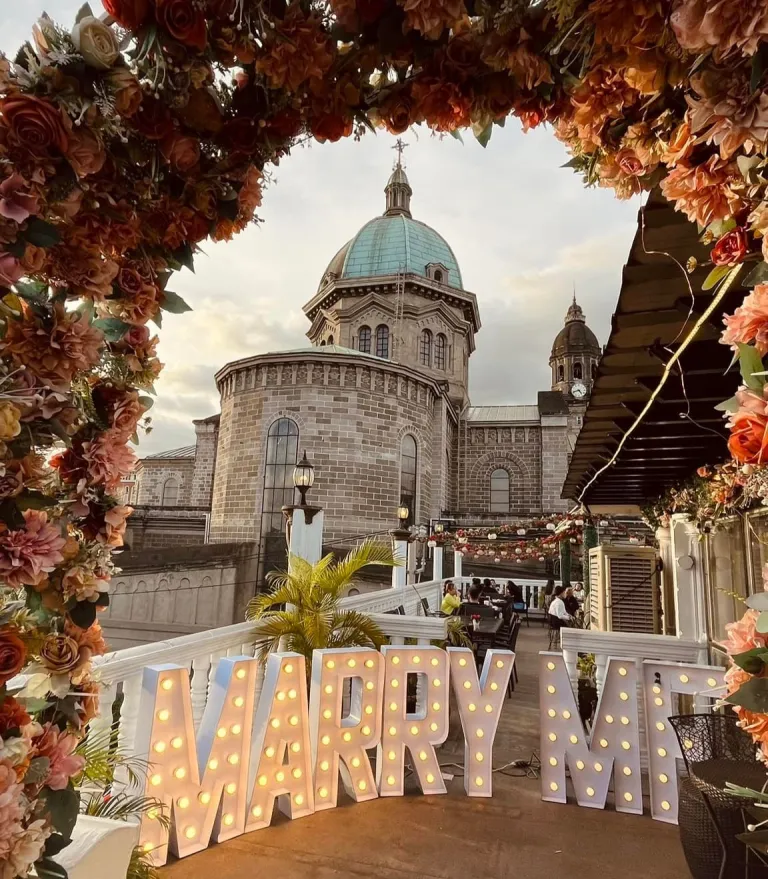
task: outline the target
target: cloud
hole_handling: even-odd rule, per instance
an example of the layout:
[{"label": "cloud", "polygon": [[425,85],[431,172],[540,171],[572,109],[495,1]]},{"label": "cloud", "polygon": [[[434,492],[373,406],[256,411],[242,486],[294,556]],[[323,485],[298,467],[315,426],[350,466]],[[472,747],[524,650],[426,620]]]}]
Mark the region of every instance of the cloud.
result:
[{"label": "cloud", "polygon": [[[482,326],[471,362],[470,392],[474,403],[534,402],[538,390],[549,388],[548,354],[570,301],[573,282],[590,326],[604,343],[619,288],[621,272],[634,232],[639,199],[620,203],[606,190],[587,190],[571,171],[560,167],[568,158],[550,130],[537,130],[524,135],[514,120],[496,131],[485,151],[466,133],[464,143],[423,130],[407,133],[406,165],[413,190],[413,215],[437,229],[451,245],[461,266],[465,287],[477,294]],[[171,285],[195,310],[189,314],[164,316],[159,357],[168,365],[157,384],[158,397],[153,411],[155,430],[141,443],[140,454],[194,442],[191,420],[216,412],[218,401],[213,375],[226,361],[304,344],[309,323],[302,312],[334,254],[364,223],[384,210],[384,187],[394,158],[392,137],[366,134],[361,140],[299,147],[275,169],[260,212],[262,221],[231,242],[205,245],[206,254],[196,257],[195,274],[183,270]],[[26,39],[41,7],[40,0],[4,0],[2,41],[10,54]],[[69,28],[82,0],[45,0],[48,13]]]}]

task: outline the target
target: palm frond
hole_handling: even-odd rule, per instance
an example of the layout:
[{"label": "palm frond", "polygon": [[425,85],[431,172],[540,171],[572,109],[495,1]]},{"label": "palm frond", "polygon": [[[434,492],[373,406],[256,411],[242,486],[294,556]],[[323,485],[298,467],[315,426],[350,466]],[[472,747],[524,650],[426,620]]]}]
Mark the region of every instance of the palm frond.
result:
[{"label": "palm frond", "polygon": [[446,622],[446,639],[442,642],[435,642],[437,646],[443,647],[447,646],[472,648],[473,644],[466,630],[464,621],[460,617],[450,616]]},{"label": "palm frond", "polygon": [[160,879],[160,875],[159,871],[152,863],[150,853],[144,851],[140,846],[136,846],[132,852],[127,873],[126,874],[126,879]]},{"label": "palm frond", "polygon": [[163,801],[156,798],[129,794],[121,792],[113,796],[104,796],[100,794],[92,794],[83,804],[83,812],[87,815],[121,821],[125,821],[150,813],[153,820],[157,820],[165,830],[170,826],[170,819]]},{"label": "palm frond", "polygon": [[131,785],[139,786],[145,780],[149,766],[149,762],[117,747],[117,728],[110,728],[100,731],[89,731],[86,737],[78,743],[75,753],[85,759],[84,769],[74,779],[75,786],[79,788],[88,783],[107,788],[114,779],[115,770],[119,767],[124,770]]},{"label": "palm frond", "polygon": [[332,625],[332,633],[326,646],[337,648],[355,646],[364,646],[378,648],[387,642],[387,637],[377,623],[370,617],[357,611],[339,611],[334,617]]},{"label": "palm frond", "polygon": [[380,565],[388,567],[397,567],[402,565],[402,561],[394,555],[391,546],[387,543],[373,539],[369,539],[364,541],[349,552],[346,557],[327,569],[319,580],[319,584],[323,590],[331,594],[340,595],[343,590],[354,584],[356,576],[363,568],[374,565]]}]

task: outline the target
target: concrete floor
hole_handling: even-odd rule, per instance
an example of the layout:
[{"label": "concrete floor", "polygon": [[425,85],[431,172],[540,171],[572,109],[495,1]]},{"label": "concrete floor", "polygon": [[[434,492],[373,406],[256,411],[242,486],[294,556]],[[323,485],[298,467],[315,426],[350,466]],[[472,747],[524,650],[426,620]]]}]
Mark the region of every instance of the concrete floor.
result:
[{"label": "concrete floor", "polygon": [[[493,799],[466,798],[460,777],[450,782],[448,796],[425,797],[415,792],[402,798],[385,798],[358,805],[348,804],[292,822],[280,816],[271,827],[243,836],[161,869],[162,879],[240,879],[259,875],[275,879],[337,879],[341,877],[452,879],[592,879],[681,879],[689,876],[680,847],[677,828],[639,816],[541,802],[538,779],[495,775]],[[522,629],[518,644],[519,684],[501,719],[496,741],[494,764],[498,767],[516,758],[527,759],[538,746],[538,692],[536,674],[538,650],[546,648],[546,634],[537,623]],[[463,744],[455,730],[440,754],[441,764],[463,761]]]}]

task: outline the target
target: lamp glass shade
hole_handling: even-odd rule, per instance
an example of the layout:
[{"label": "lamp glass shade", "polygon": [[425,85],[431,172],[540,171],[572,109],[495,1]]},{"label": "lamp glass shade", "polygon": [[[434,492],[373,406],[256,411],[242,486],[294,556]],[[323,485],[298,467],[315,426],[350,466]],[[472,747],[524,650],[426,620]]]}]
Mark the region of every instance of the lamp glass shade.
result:
[{"label": "lamp glass shade", "polygon": [[305,452],[302,458],[295,467],[293,473],[293,483],[296,488],[311,488],[314,482],[314,468],[308,460]]},{"label": "lamp glass shade", "polygon": [[405,505],[401,505],[398,507],[397,514],[398,518],[401,522],[405,522],[409,516],[409,508]]}]

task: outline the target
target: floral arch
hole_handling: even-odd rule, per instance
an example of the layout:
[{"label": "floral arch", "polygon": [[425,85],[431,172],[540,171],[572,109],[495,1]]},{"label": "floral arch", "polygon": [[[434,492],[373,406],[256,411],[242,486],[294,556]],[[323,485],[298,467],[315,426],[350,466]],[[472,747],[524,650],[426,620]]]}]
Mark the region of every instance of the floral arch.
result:
[{"label": "floral arch", "polygon": [[[129,443],[147,416],[161,364],[150,324],[190,308],[172,289],[172,272],[192,264],[202,241],[228,239],[253,221],[269,171],[303,138],[333,141],[380,127],[397,134],[416,124],[453,134],[470,127],[483,146],[510,115],[526,129],[548,122],[573,155],[570,165],[591,185],[610,187],[622,198],[656,186],[713,242],[711,284],[727,285],[748,261],[752,285],[768,279],[766,178],[768,9],[761,0],[219,0],[104,0],[105,18],[86,4],[66,27],[41,17],[28,44],[0,61],[0,572],[4,585],[0,616],[0,738],[17,742],[14,760],[0,758],[0,791],[11,794],[11,823],[2,825],[4,876],[24,876],[34,860],[40,876],[72,828],[71,779],[83,762],[71,749],[99,702],[90,660],[105,650],[96,614],[108,601],[113,549],[120,546],[129,510],[112,495],[135,461]],[[762,462],[766,420],[759,361],[768,350],[768,287],[759,285],[728,325],[726,342],[738,348],[752,388],[733,417],[732,450],[738,461]],[[24,667],[32,676],[23,697],[9,696],[6,685]]]}]

